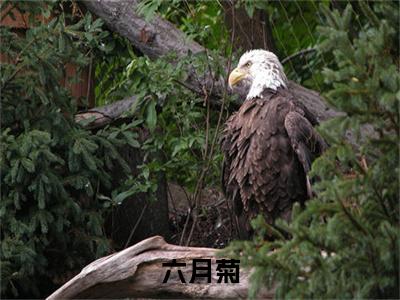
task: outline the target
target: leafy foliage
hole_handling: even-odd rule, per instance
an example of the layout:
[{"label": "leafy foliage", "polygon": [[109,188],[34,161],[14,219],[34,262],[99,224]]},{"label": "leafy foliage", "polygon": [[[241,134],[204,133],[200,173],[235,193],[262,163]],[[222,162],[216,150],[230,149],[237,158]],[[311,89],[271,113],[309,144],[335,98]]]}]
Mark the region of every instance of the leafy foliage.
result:
[{"label": "leafy foliage", "polygon": [[111,129],[105,129],[93,134],[74,121],[74,114],[77,108],[77,100],[72,98],[69,90],[61,83],[65,75],[64,71],[67,64],[73,64],[79,68],[75,78],[66,78],[68,82],[76,81],[82,68],[90,64],[90,53],[100,53],[107,50],[102,47],[109,32],[103,30],[101,19],[93,20],[89,13],[80,18],[70,12],[70,4],[59,2],[6,2],[1,5],[10,5],[23,13],[29,14],[29,29],[24,33],[19,33],[8,27],[1,27],[1,40],[0,51],[7,59],[1,63],[1,145],[1,180],[2,184],[0,209],[1,227],[1,294],[7,297],[18,296],[31,297],[48,295],[47,291],[56,280],[68,271],[74,272],[88,262],[107,253],[110,249],[103,232],[105,208],[111,204],[100,195],[98,191],[111,188],[111,168],[118,163],[127,173],[129,169],[117,152],[117,146],[135,146],[133,140],[126,140],[127,131],[117,136]]},{"label": "leafy foliage", "polygon": [[[284,64],[287,76],[293,80],[307,87],[316,89],[320,91],[325,88],[323,82],[321,74],[315,71],[328,63],[315,49],[319,41],[316,28],[322,18],[318,4],[314,1],[267,1],[241,0],[236,3],[236,7],[243,7],[251,18],[254,15],[256,10],[260,10],[268,16],[268,24],[273,40],[271,47]],[[323,6],[329,6],[329,1],[320,1]]]},{"label": "leafy foliage", "polygon": [[144,0],[139,3],[137,9],[138,13],[142,15],[147,19],[151,19],[157,12],[164,18],[172,22],[190,38],[198,42],[210,50],[220,50],[227,46],[227,34],[225,26],[223,24],[223,14],[222,5],[217,1],[192,1],[170,0]]},{"label": "leafy foliage", "polygon": [[[137,57],[132,53],[131,60],[125,69],[118,84],[120,90],[125,90],[127,94],[136,95],[138,99],[127,114],[143,125],[148,131],[140,147],[145,155],[144,164],[138,167],[141,171],[138,178],[129,177],[122,188],[128,190],[121,196],[125,197],[141,192],[152,192],[156,190],[157,173],[164,172],[169,180],[185,186],[189,191],[194,191],[200,175],[205,165],[209,165],[208,174],[204,180],[211,185],[218,185],[221,160],[219,149],[213,139],[217,134],[217,125],[218,112],[212,111],[208,105],[203,106],[205,100],[178,83],[184,82],[187,76],[188,65],[203,64],[204,56],[187,58],[177,63],[169,63],[175,60],[173,56],[150,62],[146,57]],[[124,198],[118,197],[119,201]]]},{"label": "leafy foliage", "polygon": [[[192,57],[173,65],[174,57],[168,57],[153,62],[137,55],[127,41],[104,30],[101,19],[93,20],[90,13],[79,14],[79,8],[72,2],[6,2],[2,5],[11,5],[16,9],[29,14],[31,27],[21,36],[9,28],[1,28],[1,53],[8,57],[17,57],[1,64],[2,142],[1,162],[2,166],[1,240],[2,296],[46,296],[59,277],[79,269],[89,261],[108,252],[109,244],[103,232],[104,218],[110,207],[137,193],[145,192],[151,195],[157,189],[157,173],[164,170],[170,180],[182,184],[194,192],[200,174],[206,168],[209,175],[203,177],[205,182],[217,185],[221,159],[216,144],[217,128],[211,124],[217,123],[218,114],[211,110],[206,100],[197,96],[178,83],[188,76],[185,72],[189,63],[201,65],[206,69],[210,66],[209,56]],[[126,115],[134,121],[125,125],[107,127],[94,133],[84,129],[87,121],[78,124],[73,120],[77,109],[77,102],[61,82],[65,75],[65,66],[70,63],[78,67],[78,73],[67,82],[79,81],[80,71],[91,63],[95,64],[97,84],[95,90],[97,105],[107,104],[131,95],[137,95],[137,101]],[[183,9],[174,12],[170,10],[165,11],[165,16],[180,21],[182,30],[213,48],[221,45],[222,28],[213,25],[210,31],[198,31],[193,24],[214,24],[220,16],[214,5],[189,5],[196,10],[197,22],[191,22]],[[140,148],[145,155],[137,176],[129,175],[129,168],[117,151],[123,147]],[[116,187],[111,173],[116,163],[126,172],[126,180]],[[136,130],[140,126],[149,132],[140,138]],[[79,103],[84,103],[87,99],[79,99]],[[176,7],[183,6],[176,1]]]},{"label": "leafy foliage", "polygon": [[[347,114],[322,124],[320,130],[332,147],[313,164],[312,174],[318,181],[315,186],[318,197],[308,202],[304,211],[295,205],[291,225],[281,222],[276,225],[293,237],[287,241],[275,230],[266,224],[260,216],[253,224],[259,232],[253,241],[234,244],[231,249],[236,254],[243,250],[242,262],[255,267],[253,297],[259,287],[265,284],[277,283],[276,297],[284,298],[399,298],[399,184],[398,178],[399,172],[399,123],[400,79],[398,71],[398,3],[390,2],[371,3],[358,2],[349,4],[341,13],[321,5],[325,18],[325,24],[318,28],[322,39],[318,46],[322,54],[332,57],[333,64],[322,71],[324,78],[331,89],[326,95],[332,105]],[[276,240],[272,242],[265,241],[264,237],[267,231],[276,233]],[[353,138],[353,144],[347,139],[349,132]],[[362,127],[366,130],[366,134],[361,134]]]},{"label": "leafy foliage", "polygon": [[[189,56],[183,60],[177,61],[173,54],[153,61],[134,52],[129,42],[120,38],[114,40],[116,47],[96,68],[96,75],[99,79],[96,89],[96,104],[109,103],[131,95],[137,96],[137,100],[126,115],[141,123],[149,131],[149,135],[145,136],[141,145],[141,150],[146,153],[143,165],[139,166],[140,172],[138,177],[129,177],[120,189],[126,191],[117,198],[118,202],[130,195],[140,192],[155,192],[158,171],[164,172],[169,180],[185,187],[188,191],[193,192],[198,189],[199,177],[205,181],[200,185],[219,186],[220,168],[222,157],[217,144],[218,132],[227,113],[222,114],[218,125],[220,112],[210,108],[208,100],[189,90],[181,84],[188,78],[188,70],[195,68],[199,74],[209,74],[210,70],[218,77],[224,72],[224,66],[217,56],[225,51],[227,46],[227,33],[223,24],[222,7],[216,2],[201,2],[144,0],[140,2],[136,10],[147,19],[151,19],[157,13],[172,22],[190,38],[200,43],[209,49],[207,55]],[[205,174],[203,179],[201,173]]]},{"label": "leafy foliage", "polygon": [[[158,13],[210,50],[207,55],[191,56],[177,62],[173,55],[153,62],[137,53],[125,39],[104,30],[101,19],[93,20],[89,12],[77,16],[75,2],[3,2],[30,14],[31,27],[24,35],[2,26],[0,52],[10,60],[1,63],[1,176],[2,184],[0,210],[2,296],[47,296],[57,275],[78,270],[89,261],[111,250],[103,232],[104,216],[112,207],[135,193],[153,193],[157,187],[157,173],[163,170],[170,181],[177,182],[196,195],[203,186],[219,186],[221,156],[217,142],[218,133],[227,112],[211,110],[209,101],[183,87],[189,64],[208,73],[210,68],[218,76],[224,69],[216,54],[230,55],[229,36],[223,24],[223,10],[219,2],[143,0],[137,8],[147,19]],[[251,16],[255,9],[262,9],[268,14],[279,58],[284,58],[308,47],[319,50],[290,60],[285,66],[290,78],[321,91],[328,89],[326,96],[332,105],[348,115],[326,122],[320,129],[332,147],[312,166],[319,198],[309,202],[305,210],[294,207],[292,224],[279,223],[280,228],[294,237],[288,241],[260,218],[254,223],[259,233],[253,241],[234,245],[231,249],[243,251],[242,262],[255,267],[253,296],[260,285],[278,283],[277,297],[341,297],[398,297],[399,232],[398,223],[398,150],[399,117],[398,33],[398,4],[387,2],[366,4],[361,1],[345,8],[345,3],[334,1],[343,12],[331,11],[327,0],[318,7],[314,2],[250,1],[238,1]],[[132,122],[91,132],[73,120],[78,103],[61,82],[66,64],[78,65],[78,73],[69,82],[77,81],[81,70],[89,65],[92,59],[96,76],[96,105],[104,105],[134,94],[138,98],[126,115]],[[130,175],[129,168],[117,151],[123,147],[137,148],[145,155],[137,176]],[[115,164],[127,174],[117,187],[111,184]],[[278,237],[273,243],[263,240],[266,231],[273,231]],[[366,126],[371,135],[362,135],[360,130]],[[316,26],[322,19],[326,24],[317,31]],[[352,145],[347,138],[349,131],[354,139]],[[316,72],[322,66],[327,68],[322,72]]]}]

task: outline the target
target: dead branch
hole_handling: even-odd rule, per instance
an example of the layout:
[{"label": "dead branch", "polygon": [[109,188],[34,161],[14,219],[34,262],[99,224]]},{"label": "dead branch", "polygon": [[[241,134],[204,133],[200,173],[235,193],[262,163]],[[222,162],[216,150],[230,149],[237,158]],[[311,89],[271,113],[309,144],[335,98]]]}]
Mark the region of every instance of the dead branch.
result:
[{"label": "dead branch", "polygon": [[315,48],[307,48],[309,49],[304,49],[294,53],[285,58],[281,61],[282,65],[284,65],[289,61],[300,56],[302,57],[303,56],[313,52],[315,52],[318,50]]},{"label": "dead branch", "polygon": [[92,129],[102,127],[118,119],[122,116],[124,112],[128,111],[133,104],[137,100],[136,96],[132,96],[108,105],[103,106],[90,109],[84,112],[80,112],[75,115],[75,122],[81,122],[88,121],[87,128]]},{"label": "dead branch", "polygon": [[[147,239],[117,253],[99,259],[86,266],[79,274],[69,281],[47,298],[47,300],[59,299],[88,298],[134,298],[138,297],[173,298],[181,297],[186,298],[202,298],[231,299],[246,298],[248,294],[250,270],[240,268],[240,283],[217,283],[218,279],[215,271],[217,266],[216,261],[219,250],[208,248],[184,247],[168,244],[159,235]],[[212,281],[208,283],[197,278],[194,283],[188,283],[192,275],[192,269],[191,265],[193,259],[211,259]],[[187,265],[181,268],[186,283],[181,283],[177,274],[177,270],[172,269],[170,278],[167,283],[163,283],[167,268],[163,267],[162,263],[171,262],[172,258]],[[270,300],[274,294],[273,289],[264,289],[258,296]]]}]

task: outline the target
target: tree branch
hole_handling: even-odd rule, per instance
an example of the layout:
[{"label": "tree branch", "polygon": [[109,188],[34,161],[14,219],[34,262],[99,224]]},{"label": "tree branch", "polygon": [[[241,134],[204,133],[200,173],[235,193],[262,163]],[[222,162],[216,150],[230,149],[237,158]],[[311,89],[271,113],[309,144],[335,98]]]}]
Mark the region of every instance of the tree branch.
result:
[{"label": "tree branch", "polygon": [[[240,283],[217,283],[218,279],[215,271],[217,266],[216,261],[219,250],[210,248],[184,247],[168,244],[159,235],[142,241],[137,244],[109,256],[98,259],[87,266],[77,275],[48,297],[46,300],[63,299],[112,298],[134,298],[138,297],[163,298],[200,298],[231,299],[248,298],[249,278],[251,274],[251,270],[240,268],[239,275]],[[192,275],[192,259],[211,259],[212,281],[209,283],[196,279],[195,283],[188,283]],[[168,268],[163,267],[162,263],[171,262],[172,258],[187,265],[181,268],[186,283],[181,283],[176,273],[177,269],[172,269],[170,278],[167,283],[162,283]],[[273,299],[274,289],[264,289],[257,296],[264,299]]]},{"label": "tree branch", "polygon": [[282,65],[283,65],[287,62],[299,56],[303,56],[309,53],[314,52],[317,50],[314,48],[310,48],[308,49],[304,49],[292,54],[289,56],[285,58],[281,61]]},{"label": "tree branch", "polygon": [[130,109],[130,108],[136,100],[136,96],[132,96],[108,105],[100,107],[96,107],[88,110],[84,112],[80,112],[75,115],[75,122],[81,122],[87,120],[94,119],[86,125],[87,128],[92,129],[99,128],[104,126],[120,118],[122,114]]},{"label": "tree branch", "polygon": [[[180,58],[184,58],[190,53],[198,55],[206,55],[205,48],[194,41],[188,39],[183,32],[179,30],[172,24],[156,15],[150,20],[146,20],[141,16],[137,14],[136,10],[139,0],[110,1],[106,0],[99,0],[97,1],[88,1],[84,2],[87,8],[93,13],[102,18],[110,29],[118,33],[129,40],[135,48],[152,59],[155,59],[173,52]],[[215,80],[212,76],[198,76],[195,70],[188,70],[189,75],[185,85],[200,94],[208,93],[210,101],[214,105],[220,105],[224,89],[224,80],[222,77]],[[329,108],[318,93],[307,89],[292,82],[288,86],[299,100],[303,102],[316,117],[320,120],[324,120],[339,114]],[[239,106],[247,93],[248,87],[242,86],[232,91],[240,96],[238,101],[233,103],[235,106]],[[214,87],[211,92],[211,86]],[[226,60],[222,57],[222,61]]]}]

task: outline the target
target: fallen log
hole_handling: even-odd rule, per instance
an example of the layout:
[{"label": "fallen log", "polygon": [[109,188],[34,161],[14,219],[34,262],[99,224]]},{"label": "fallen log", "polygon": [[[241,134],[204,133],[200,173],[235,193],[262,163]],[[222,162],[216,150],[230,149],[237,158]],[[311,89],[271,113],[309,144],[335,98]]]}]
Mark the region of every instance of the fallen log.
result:
[{"label": "fallen log", "polygon": [[[109,256],[98,259],[87,266],[76,276],[66,283],[47,298],[47,300],[59,299],[88,298],[131,298],[142,297],[165,298],[203,298],[230,299],[247,298],[251,271],[243,268],[239,270],[240,283],[218,283],[218,278],[215,271],[217,266],[216,259],[220,259],[217,255],[220,250],[209,248],[183,247],[166,243],[162,237],[156,236],[142,241],[137,244]],[[189,283],[192,273],[192,259],[211,259],[211,283],[205,282],[204,278],[196,278],[195,283]],[[168,263],[175,259],[181,263],[186,263],[186,267],[180,267],[185,283],[181,283],[176,268],[163,267],[162,263]],[[272,299],[274,294],[273,289],[263,289],[258,296],[265,299]],[[168,269],[172,269],[167,283],[163,283],[164,278]]]}]

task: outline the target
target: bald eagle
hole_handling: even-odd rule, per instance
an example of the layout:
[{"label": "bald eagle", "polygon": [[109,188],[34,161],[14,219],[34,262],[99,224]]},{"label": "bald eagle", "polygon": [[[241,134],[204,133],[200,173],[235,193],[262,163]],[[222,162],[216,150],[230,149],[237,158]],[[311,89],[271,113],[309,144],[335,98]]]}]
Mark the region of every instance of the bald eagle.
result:
[{"label": "bald eagle", "polygon": [[263,215],[268,223],[273,224],[278,217],[290,221],[292,204],[297,201],[302,204],[313,195],[307,174],[311,167],[312,161],[324,151],[327,145],[313,127],[318,124],[316,118],[296,98],[287,88],[287,79],[282,66],[276,55],[271,52],[263,50],[252,50],[242,55],[237,66],[231,73],[229,77],[229,83],[231,87],[239,83],[245,83],[250,87],[246,99],[238,111],[231,116],[226,122],[221,141],[221,147],[224,155],[223,176],[223,187],[226,197],[232,201],[239,225],[239,236],[246,239],[251,233],[250,220],[259,214]]}]

